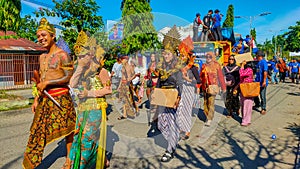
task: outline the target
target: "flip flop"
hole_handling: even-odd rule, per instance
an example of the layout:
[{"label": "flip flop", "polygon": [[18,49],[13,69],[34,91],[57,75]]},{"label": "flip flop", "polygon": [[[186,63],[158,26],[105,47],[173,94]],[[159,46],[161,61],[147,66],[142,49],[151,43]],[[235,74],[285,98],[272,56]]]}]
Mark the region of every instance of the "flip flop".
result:
[{"label": "flip flop", "polygon": [[127,117],[121,116],[116,119],[120,120],[127,119]]}]

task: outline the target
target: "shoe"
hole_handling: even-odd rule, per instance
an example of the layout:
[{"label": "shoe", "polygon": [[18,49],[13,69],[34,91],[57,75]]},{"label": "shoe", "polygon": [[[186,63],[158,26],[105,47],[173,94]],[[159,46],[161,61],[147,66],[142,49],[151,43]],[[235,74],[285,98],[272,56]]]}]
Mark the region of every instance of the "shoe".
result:
[{"label": "shoe", "polygon": [[187,135],[185,135],[180,138],[183,140],[188,140],[189,138],[189,136]]},{"label": "shoe", "polygon": [[246,127],[250,125],[252,123],[247,123],[249,124],[241,124],[241,126]]},{"label": "shoe", "polygon": [[263,115],[267,114],[266,113],[266,110],[263,109],[263,111],[262,109],[260,113]]},{"label": "shoe", "polygon": [[161,160],[161,162],[167,162],[171,161],[171,158],[172,160],[174,156],[173,153],[166,152],[162,157]]},{"label": "shoe", "polygon": [[120,120],[127,119],[127,117],[121,116],[116,119]]},{"label": "shoe", "polygon": [[213,120],[208,120],[205,122],[205,126],[209,127],[211,125],[211,121]]}]

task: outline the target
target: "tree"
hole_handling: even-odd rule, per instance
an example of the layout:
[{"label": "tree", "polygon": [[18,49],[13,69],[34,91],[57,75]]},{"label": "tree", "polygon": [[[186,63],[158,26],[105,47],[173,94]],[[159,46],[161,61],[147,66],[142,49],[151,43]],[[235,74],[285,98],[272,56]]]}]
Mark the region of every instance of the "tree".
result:
[{"label": "tree", "polygon": [[103,20],[102,22],[102,17],[97,15],[97,13],[100,8],[94,0],[67,0],[61,1],[57,0],[53,0],[55,7],[51,10],[43,8],[36,12],[35,13],[37,17],[46,15],[49,16],[57,16],[62,18],[62,21],[59,23],[66,29],[62,31],[64,40],[68,43],[73,54],[73,47],[76,41],[78,34],[81,30],[88,31],[91,35],[99,31],[103,31],[104,25]]},{"label": "tree", "polygon": [[223,26],[221,27],[234,27],[234,8],[232,4],[231,3],[228,7],[226,15],[226,18],[224,22],[223,21]]},{"label": "tree", "polygon": [[143,50],[156,49],[161,47],[161,43],[158,40],[157,34],[155,29],[153,25],[153,16],[151,13],[151,8],[148,0],[123,0],[121,4],[122,16],[122,22],[124,25],[122,45],[121,51],[125,53],[134,53],[138,51]]},{"label": "tree", "polygon": [[299,52],[300,50],[300,40],[299,42],[300,36],[300,21],[297,21],[295,26],[291,26],[287,29],[291,30],[283,35],[286,37],[286,44],[284,49],[288,51],[295,52]]},{"label": "tree", "polygon": [[256,40],[256,32],[255,28],[253,29],[251,29],[250,34],[253,39]]},{"label": "tree", "polygon": [[0,9],[1,7],[0,14],[0,30],[5,32],[8,31],[14,31],[18,30],[20,24],[21,16],[20,18],[21,5],[21,1],[19,0],[0,0]]},{"label": "tree", "polygon": [[27,39],[32,41],[36,41],[37,39],[36,35],[36,31],[38,26],[38,23],[36,19],[31,17],[31,15],[25,15],[25,17],[23,18],[21,18],[21,20],[19,28],[16,32],[19,37]]}]

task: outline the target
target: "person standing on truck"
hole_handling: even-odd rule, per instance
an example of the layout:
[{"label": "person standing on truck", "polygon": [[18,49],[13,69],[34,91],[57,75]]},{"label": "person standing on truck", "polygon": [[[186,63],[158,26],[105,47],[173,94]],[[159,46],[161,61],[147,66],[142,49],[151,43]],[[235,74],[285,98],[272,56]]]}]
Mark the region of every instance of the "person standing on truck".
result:
[{"label": "person standing on truck", "polygon": [[200,24],[202,24],[203,26],[203,24],[200,18],[200,13],[197,13],[196,16],[195,20],[194,18],[193,27],[193,42],[197,42],[199,40],[198,36],[198,32]]},{"label": "person standing on truck", "polygon": [[205,17],[204,15],[203,22],[203,27],[200,41],[207,41],[208,39],[208,34],[211,33],[211,29],[213,18],[212,19],[213,10],[209,10],[207,15]]},{"label": "person standing on truck", "polygon": [[221,20],[223,15],[218,13],[221,12],[217,9],[213,12],[215,13],[213,19],[214,23],[213,25],[213,29],[216,42],[217,41],[222,41],[223,37],[222,39],[221,28]]}]

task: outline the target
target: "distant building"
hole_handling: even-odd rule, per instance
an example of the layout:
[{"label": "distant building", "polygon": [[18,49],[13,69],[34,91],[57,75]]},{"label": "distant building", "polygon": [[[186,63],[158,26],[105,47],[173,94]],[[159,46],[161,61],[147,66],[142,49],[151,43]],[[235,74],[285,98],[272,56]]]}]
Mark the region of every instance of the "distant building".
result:
[{"label": "distant building", "polygon": [[[39,55],[47,51],[46,49],[35,43],[26,39],[22,38],[14,38],[4,39],[0,39],[0,89],[11,89],[31,87],[31,79],[33,76],[33,70],[38,70],[39,66]],[[9,36],[17,36],[13,31],[7,31],[5,35],[4,32],[0,32],[0,37]]]}]

